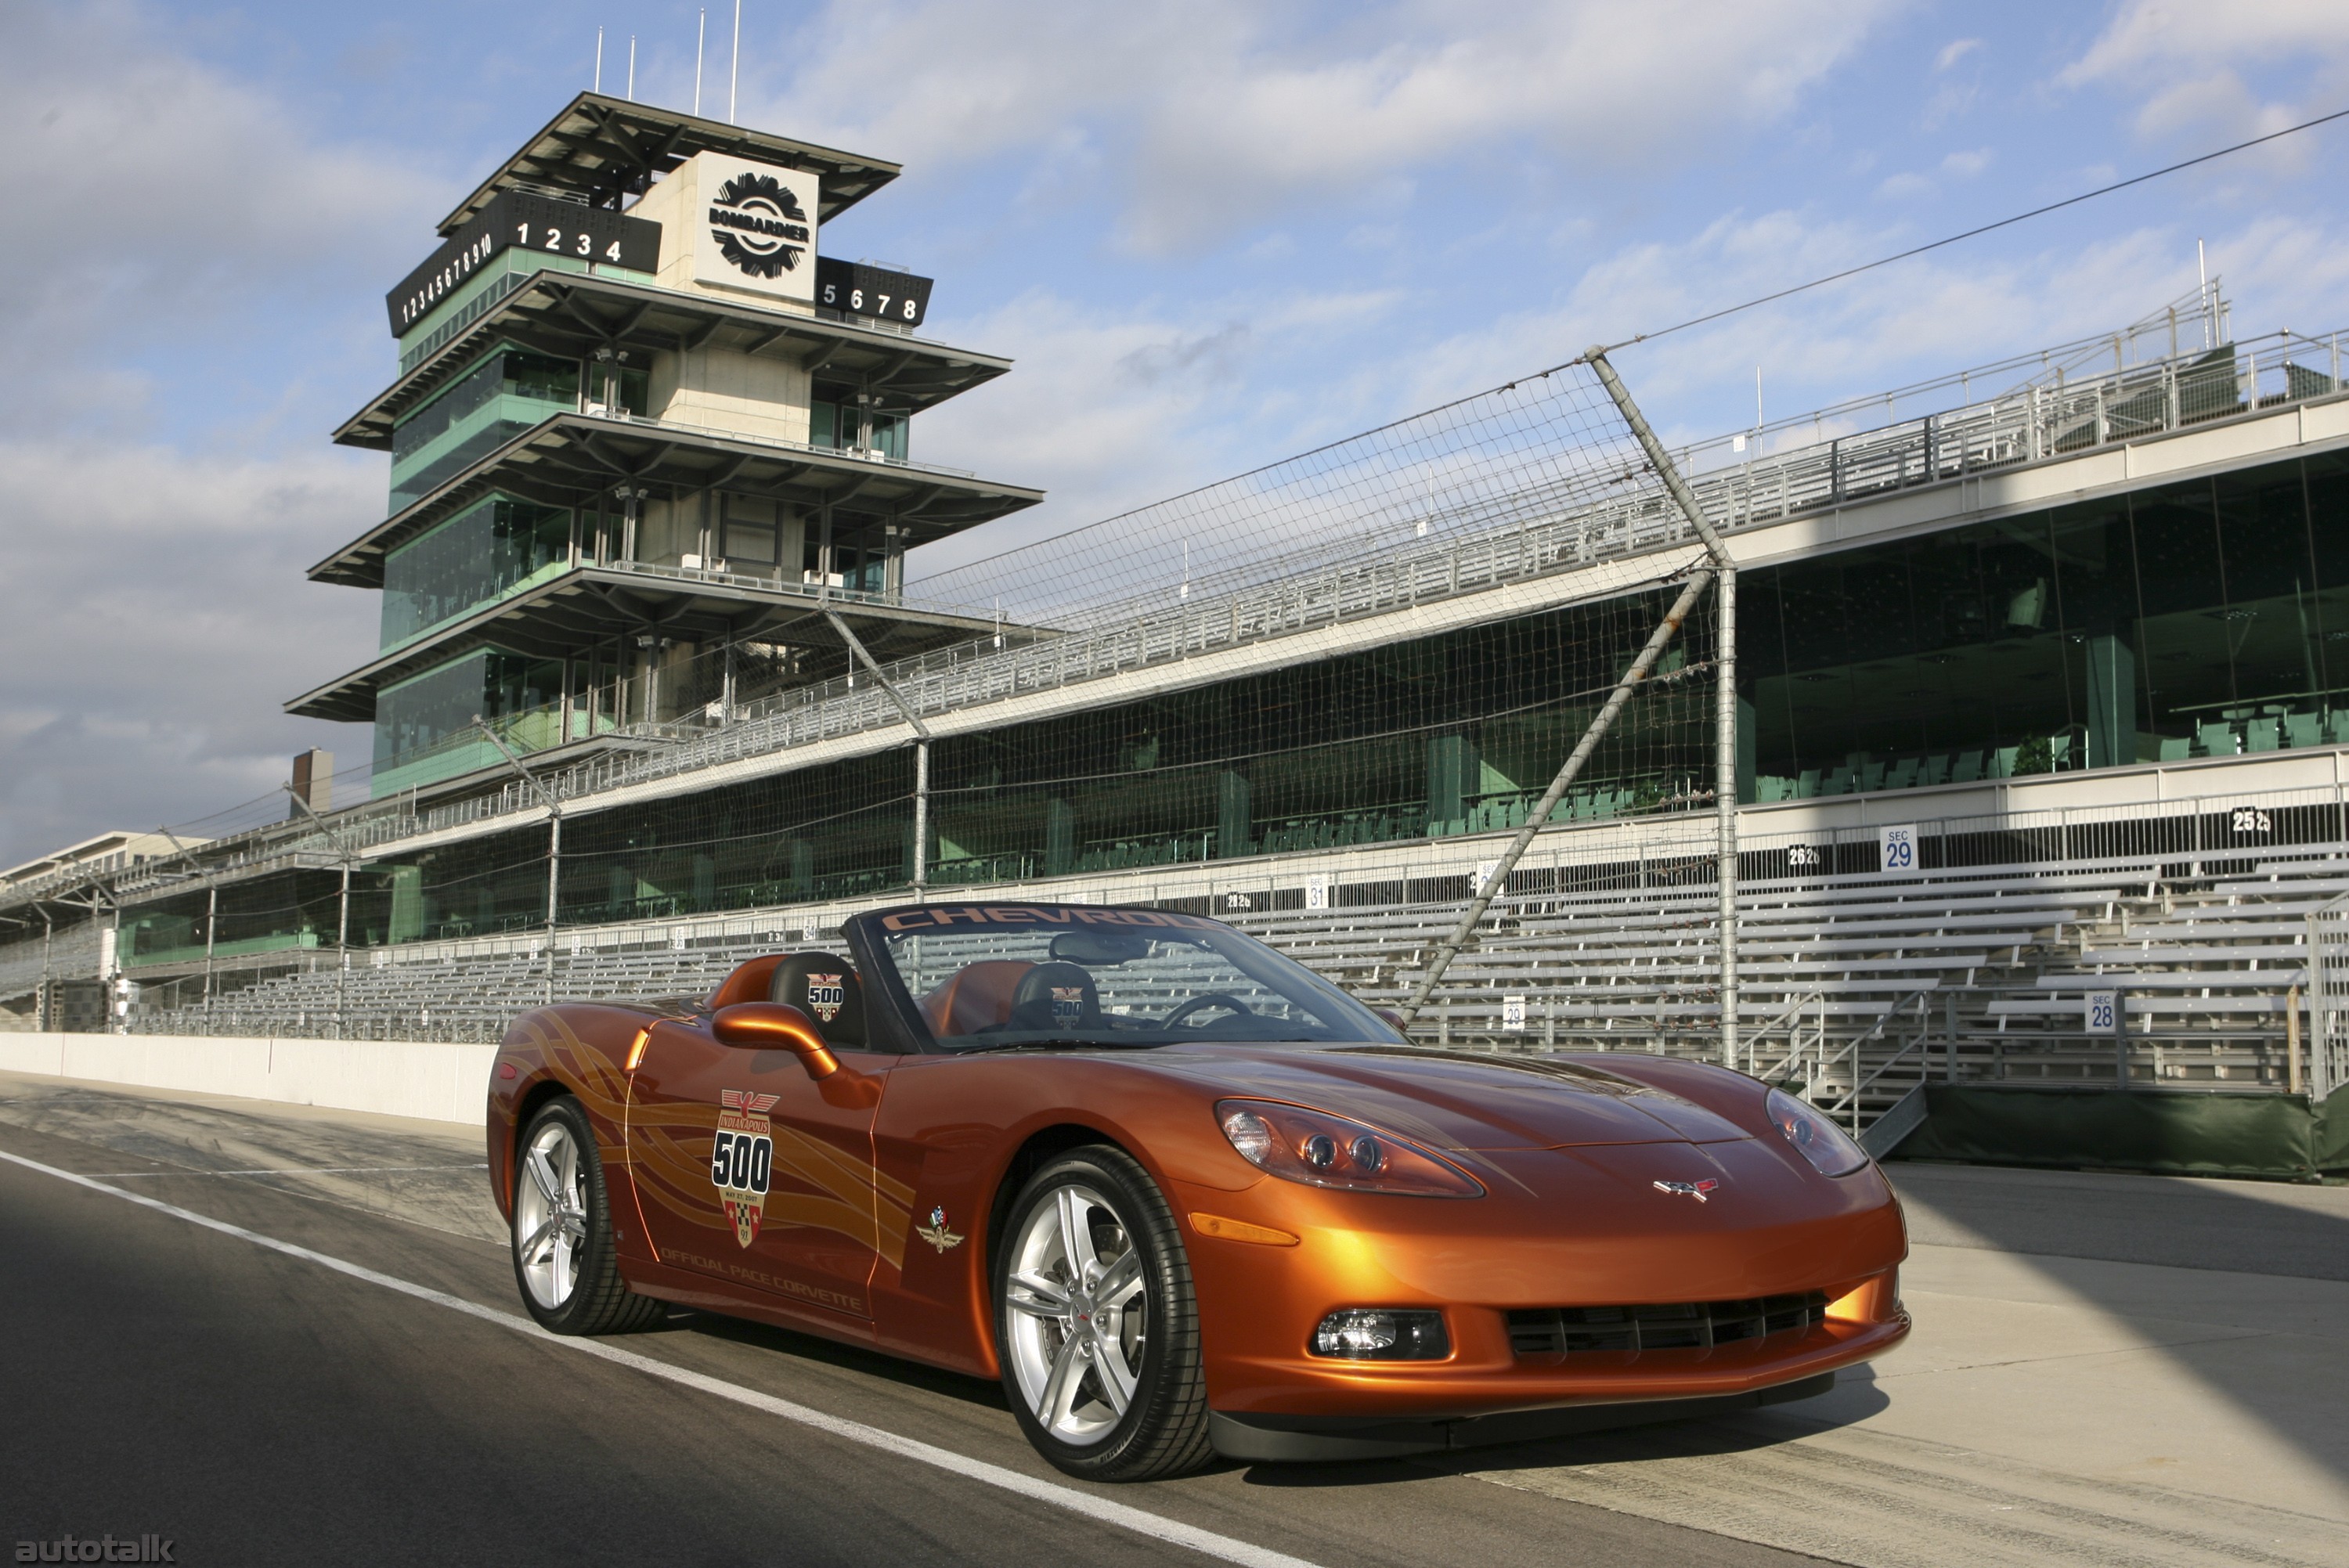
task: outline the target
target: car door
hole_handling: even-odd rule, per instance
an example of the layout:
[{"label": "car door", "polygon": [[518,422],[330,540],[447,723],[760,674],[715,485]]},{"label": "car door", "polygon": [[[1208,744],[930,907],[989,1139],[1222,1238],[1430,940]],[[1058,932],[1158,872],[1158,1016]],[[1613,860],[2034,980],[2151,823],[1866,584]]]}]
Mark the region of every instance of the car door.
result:
[{"label": "car door", "polygon": [[842,1071],[819,1083],[791,1051],[726,1047],[713,1038],[706,1020],[665,1020],[652,1028],[630,1086],[627,1139],[642,1222],[661,1261],[806,1306],[863,1319],[870,1316],[869,1289],[876,1253],[873,1125],[882,1078],[895,1058],[855,1050],[841,1053]]}]

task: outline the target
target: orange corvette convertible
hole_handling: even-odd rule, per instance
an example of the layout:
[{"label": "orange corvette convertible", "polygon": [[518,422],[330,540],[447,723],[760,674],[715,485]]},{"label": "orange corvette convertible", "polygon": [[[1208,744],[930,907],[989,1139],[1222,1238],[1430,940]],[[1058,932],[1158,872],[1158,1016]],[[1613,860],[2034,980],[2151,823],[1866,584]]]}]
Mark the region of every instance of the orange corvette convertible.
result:
[{"label": "orange corvette convertible", "polygon": [[1173,911],[1030,903],[928,904],[867,913],[844,923],[842,953],[788,953],[744,964],[705,1001],[669,1009],[563,1004],[523,1015],[506,1034],[489,1088],[489,1163],[525,1305],[551,1330],[594,1335],[649,1324],[671,1303],[766,1321],[1000,1382],[1029,1439],[1061,1470],[1100,1480],[1166,1477],[1210,1460],[1345,1460],[1500,1441],[1807,1397],[1907,1334],[1895,1274],[1907,1244],[1897,1200],[1866,1154],[1814,1109],[1733,1071],[1642,1055],[1493,1055],[1422,1048],[1329,983],[1227,925]]}]

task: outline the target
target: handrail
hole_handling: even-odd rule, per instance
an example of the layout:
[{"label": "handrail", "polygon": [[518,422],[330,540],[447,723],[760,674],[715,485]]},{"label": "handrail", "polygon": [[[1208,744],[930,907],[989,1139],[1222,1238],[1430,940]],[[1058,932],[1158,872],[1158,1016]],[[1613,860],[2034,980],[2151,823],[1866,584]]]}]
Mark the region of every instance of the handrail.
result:
[{"label": "handrail", "polygon": [[1771,1080],[1762,1073],[1753,1071],[1754,1047],[1784,1025],[1794,1025],[1790,1031],[1788,1054],[1769,1069],[1774,1073],[1784,1070],[1799,1057],[1803,1048],[1799,1037],[1799,1017],[1804,1009],[1823,1003],[1824,992],[1815,989],[1803,994],[1777,1017],[1748,1033],[1745,1037],[1745,1055],[1748,1075],[1766,1082]]},{"label": "handrail", "polygon": [[1940,988],[1932,985],[1917,988],[1896,1000],[1868,1030],[1852,1040],[1844,1055],[1852,1067],[1853,1085],[1842,1099],[1820,1108],[1831,1116],[1848,1107],[1855,1132],[1858,1127],[1859,1098],[1863,1091],[1884,1075],[1892,1066],[1923,1045],[1929,1036],[1921,1026],[1917,1038],[1899,1049],[1864,1078],[1859,1075],[1859,1053],[1867,1044],[1879,1036],[1912,1000],[1920,1002],[1924,996]]}]

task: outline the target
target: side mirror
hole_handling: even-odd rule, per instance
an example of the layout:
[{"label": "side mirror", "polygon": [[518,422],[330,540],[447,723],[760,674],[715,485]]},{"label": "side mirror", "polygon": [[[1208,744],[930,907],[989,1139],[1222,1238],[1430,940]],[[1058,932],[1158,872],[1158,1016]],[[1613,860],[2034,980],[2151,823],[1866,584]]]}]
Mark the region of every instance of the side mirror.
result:
[{"label": "side mirror", "polygon": [[748,1002],[719,1009],[711,1016],[711,1032],[719,1044],[742,1048],[788,1050],[797,1055],[811,1078],[822,1080],[839,1071],[838,1061],[811,1020],[798,1008],[773,1002]]}]

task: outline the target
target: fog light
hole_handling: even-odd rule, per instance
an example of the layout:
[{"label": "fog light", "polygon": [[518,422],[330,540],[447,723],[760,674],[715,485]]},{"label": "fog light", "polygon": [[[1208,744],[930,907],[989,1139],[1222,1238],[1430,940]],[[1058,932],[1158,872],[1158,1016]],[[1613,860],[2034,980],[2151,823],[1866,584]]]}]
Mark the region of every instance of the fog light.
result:
[{"label": "fog light", "polygon": [[1313,1333],[1312,1352],[1319,1357],[1361,1360],[1429,1360],[1444,1358],[1450,1350],[1441,1312],[1359,1308],[1337,1311],[1325,1317]]}]

